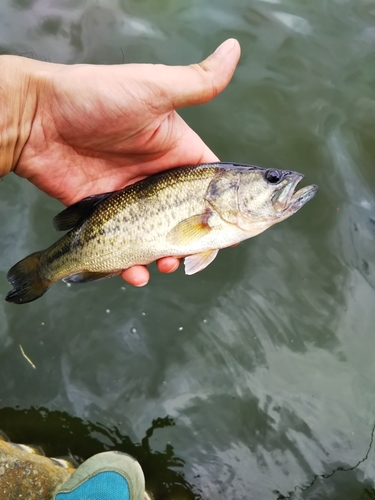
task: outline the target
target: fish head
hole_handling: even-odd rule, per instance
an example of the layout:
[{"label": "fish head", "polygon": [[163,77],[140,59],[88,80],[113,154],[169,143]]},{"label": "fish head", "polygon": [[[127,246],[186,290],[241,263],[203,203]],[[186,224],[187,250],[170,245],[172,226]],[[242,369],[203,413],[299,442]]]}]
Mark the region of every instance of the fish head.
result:
[{"label": "fish head", "polygon": [[297,172],[275,169],[266,169],[254,168],[247,171],[242,171],[240,175],[240,180],[237,193],[238,201],[238,212],[237,225],[242,229],[256,235],[273,225],[289,217],[295,213],[306,203],[316,195],[318,189],[316,185],[312,185],[296,190],[297,185],[305,177]]}]

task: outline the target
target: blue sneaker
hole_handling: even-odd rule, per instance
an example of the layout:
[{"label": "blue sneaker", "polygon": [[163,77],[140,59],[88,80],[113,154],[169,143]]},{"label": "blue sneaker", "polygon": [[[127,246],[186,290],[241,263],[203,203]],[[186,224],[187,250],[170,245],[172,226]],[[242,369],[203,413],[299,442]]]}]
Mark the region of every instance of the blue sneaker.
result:
[{"label": "blue sneaker", "polygon": [[53,500],[151,500],[147,493],[145,493],[145,484],[144,475],[140,465],[135,459],[128,455],[120,452],[113,451],[97,454],[85,461],[59,489],[55,495]]}]

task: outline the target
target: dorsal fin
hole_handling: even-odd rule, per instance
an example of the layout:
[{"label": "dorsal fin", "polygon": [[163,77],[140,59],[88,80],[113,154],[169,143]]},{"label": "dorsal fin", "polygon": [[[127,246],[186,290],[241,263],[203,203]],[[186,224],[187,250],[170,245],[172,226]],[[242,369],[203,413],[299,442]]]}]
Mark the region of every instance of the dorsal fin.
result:
[{"label": "dorsal fin", "polygon": [[85,198],[74,204],[68,207],[58,214],[53,218],[53,225],[55,230],[60,231],[66,231],[71,229],[75,227],[78,222],[84,217],[86,217],[91,214],[95,206],[101,202],[109,197],[113,192],[90,196]]}]

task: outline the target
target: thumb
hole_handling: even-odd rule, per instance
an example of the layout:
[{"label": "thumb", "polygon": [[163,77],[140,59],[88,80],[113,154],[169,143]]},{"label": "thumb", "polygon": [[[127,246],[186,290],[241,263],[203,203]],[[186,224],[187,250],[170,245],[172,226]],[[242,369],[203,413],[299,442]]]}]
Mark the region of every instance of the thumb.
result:
[{"label": "thumb", "polygon": [[240,57],[240,46],[238,41],[234,39],[228,39],[216,49],[214,53],[200,63],[187,66],[158,66],[157,77],[154,82],[159,88],[165,100],[161,106],[165,105],[167,111],[188,106],[202,104],[211,100],[224,90],[232,78]]}]

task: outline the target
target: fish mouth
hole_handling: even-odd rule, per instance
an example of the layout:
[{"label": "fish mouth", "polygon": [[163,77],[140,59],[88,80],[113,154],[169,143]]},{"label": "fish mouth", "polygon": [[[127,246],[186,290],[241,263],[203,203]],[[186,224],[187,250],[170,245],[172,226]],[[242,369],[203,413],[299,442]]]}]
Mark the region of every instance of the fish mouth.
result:
[{"label": "fish mouth", "polygon": [[316,195],[318,189],[318,185],[312,185],[306,186],[298,190],[295,189],[299,183],[304,177],[304,175],[294,172],[289,176],[288,183],[274,194],[272,201],[274,208],[278,211],[282,212],[283,215],[290,215],[296,212]]},{"label": "fish mouth", "polygon": [[310,185],[300,189],[293,194],[289,205],[287,208],[288,212],[290,211],[294,213],[300,209],[304,205],[314,197],[318,191],[318,185]]}]

